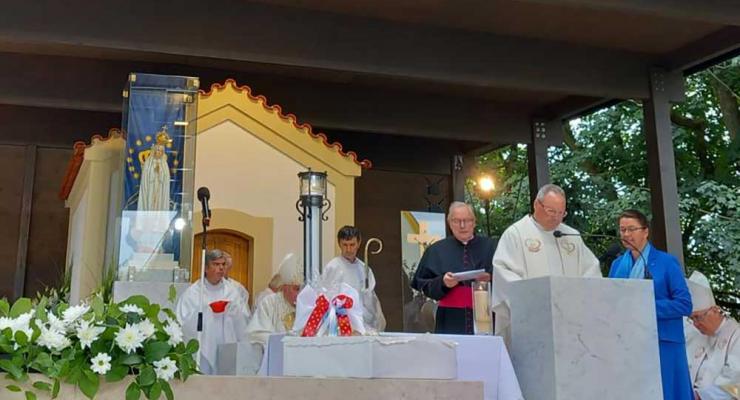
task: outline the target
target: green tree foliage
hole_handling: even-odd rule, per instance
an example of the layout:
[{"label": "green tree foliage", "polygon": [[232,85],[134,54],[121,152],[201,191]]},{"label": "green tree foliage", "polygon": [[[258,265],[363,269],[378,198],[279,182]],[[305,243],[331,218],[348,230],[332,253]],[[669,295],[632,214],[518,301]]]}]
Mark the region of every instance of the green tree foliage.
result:
[{"label": "green tree foliage", "polygon": [[[672,107],[673,137],[680,202],[681,222],[685,262],[688,274],[697,269],[706,274],[712,282],[719,302],[727,308],[736,308],[740,299],[740,170],[740,56],[686,78],[686,100]],[[647,180],[648,173],[646,144],[643,129],[642,104],[637,101],[625,101],[570,122],[564,126],[564,146],[551,148],[549,158],[552,181],[562,186],[568,195],[568,215],[565,222],[584,233],[586,243],[598,256],[616,240],[616,217],[625,208],[637,208],[650,214],[650,193]],[[478,157],[479,170],[494,175],[497,182],[497,192],[489,210],[490,228],[493,236],[499,236],[506,227],[530,210],[526,150],[522,144],[504,147]],[[475,197],[475,185],[472,180],[468,185],[470,198],[479,214],[479,231],[486,232],[485,204]]]}]

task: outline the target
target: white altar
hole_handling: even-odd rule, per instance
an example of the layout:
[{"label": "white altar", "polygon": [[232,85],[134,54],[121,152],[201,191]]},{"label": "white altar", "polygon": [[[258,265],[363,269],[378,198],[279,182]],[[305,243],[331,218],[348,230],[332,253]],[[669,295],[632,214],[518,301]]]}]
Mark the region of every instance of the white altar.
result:
[{"label": "white altar", "polygon": [[589,278],[544,277],[513,282],[507,290],[511,313],[511,348],[512,360],[525,398],[540,400],[622,400],[627,399],[662,400],[662,391],[655,307],[652,282],[648,280],[632,280]]},{"label": "white altar", "polygon": [[[429,335],[457,343],[457,381],[483,381],[484,400],[523,400],[522,394],[507,351],[502,339],[496,336],[442,335]],[[283,369],[284,350],[283,343],[283,334],[270,335],[268,346],[263,359],[259,374],[270,376],[284,376]],[[415,335],[420,334],[394,333],[386,333],[382,335],[396,336]]]}]

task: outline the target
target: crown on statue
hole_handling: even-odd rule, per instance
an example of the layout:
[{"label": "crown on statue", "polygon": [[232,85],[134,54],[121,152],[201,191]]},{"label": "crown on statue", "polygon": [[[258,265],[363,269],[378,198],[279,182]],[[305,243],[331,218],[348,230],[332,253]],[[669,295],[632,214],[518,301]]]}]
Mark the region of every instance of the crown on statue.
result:
[{"label": "crown on statue", "polygon": [[172,142],[172,140],[168,134],[167,131],[167,127],[165,124],[160,131],[156,133],[156,143],[160,145],[165,145]]}]

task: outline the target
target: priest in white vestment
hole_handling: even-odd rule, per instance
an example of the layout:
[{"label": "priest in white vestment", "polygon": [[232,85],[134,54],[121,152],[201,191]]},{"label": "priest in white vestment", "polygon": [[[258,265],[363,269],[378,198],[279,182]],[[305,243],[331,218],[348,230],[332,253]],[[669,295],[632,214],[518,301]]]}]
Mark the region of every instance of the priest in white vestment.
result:
[{"label": "priest in white vestment", "polygon": [[244,304],[248,306],[246,307],[247,315],[248,320],[250,316],[250,310],[248,301],[249,299],[249,293],[247,289],[238,281],[228,276],[233,267],[233,258],[231,254],[225,251],[223,251],[226,261],[226,266],[225,279],[228,279],[236,288]]},{"label": "priest in white vestment", "polygon": [[217,348],[219,344],[240,342],[246,339],[247,315],[247,307],[243,302],[238,290],[231,280],[225,279],[226,259],[222,251],[214,248],[206,253],[206,261],[205,276],[194,283],[181,295],[176,306],[176,314],[182,326],[185,340],[198,339],[197,324],[199,311],[203,310],[203,323],[202,336],[200,340],[200,352],[199,369],[203,374],[215,374],[217,363]]},{"label": "priest in white vestment", "polygon": [[250,343],[259,344],[264,349],[271,334],[288,332],[292,329],[295,318],[295,303],[303,281],[303,269],[299,257],[289,253],[281,264],[279,272],[281,286],[276,293],[266,296],[257,306],[247,327],[248,339]]},{"label": "priest in white vestment", "polygon": [[730,395],[740,387],[740,326],[737,321],[732,318],[725,316],[723,312],[716,304],[707,278],[696,270],[687,281],[692,296],[693,310],[689,320],[692,324],[685,327],[687,352],[691,381],[694,388],[694,399],[709,400],[729,400],[737,398]]},{"label": "priest in white vestment", "polygon": [[576,230],[561,222],[567,214],[565,193],[558,185],[546,184],[539,190],[533,205],[534,213],[526,216],[507,228],[502,235],[493,258],[494,282],[492,303],[496,314],[495,326],[496,334],[503,336],[508,344],[509,338],[510,314],[506,292],[508,286],[512,281],[548,276],[591,277],[602,277],[599,261],[585,244]]},{"label": "priest in white vestment", "polygon": [[[344,226],[338,232],[337,239],[341,254],[329,261],[322,272],[321,285],[328,289],[338,289],[343,282],[351,286],[362,296],[363,312],[363,322],[366,329],[370,328],[377,332],[384,331],[386,323],[379,300],[374,291],[376,282],[372,271],[369,267],[366,274],[365,262],[356,257],[362,240],[360,230],[352,226]],[[367,275],[367,287],[365,282]]]}]

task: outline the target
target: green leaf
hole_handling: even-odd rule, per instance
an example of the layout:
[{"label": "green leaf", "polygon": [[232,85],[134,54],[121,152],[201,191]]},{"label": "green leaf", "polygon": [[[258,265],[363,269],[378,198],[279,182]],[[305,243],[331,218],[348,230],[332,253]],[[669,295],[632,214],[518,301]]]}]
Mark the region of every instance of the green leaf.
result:
[{"label": "green leaf", "polygon": [[199,348],[199,344],[197,340],[195,339],[191,339],[188,343],[186,349],[188,353],[193,354],[197,352]]},{"label": "green leaf", "polygon": [[177,320],[177,316],[176,315],[172,310],[168,308],[165,308],[161,310],[171,319],[176,321]]},{"label": "green leaf", "polygon": [[3,298],[1,299],[0,300],[0,316],[8,316],[10,308],[8,301],[4,298]]},{"label": "green leaf", "polygon": [[113,365],[110,370],[106,375],[106,381],[110,383],[111,382],[116,382],[121,380],[128,375],[129,367],[122,365]]},{"label": "green leaf", "polygon": [[51,384],[41,381],[37,381],[33,383],[33,387],[37,389],[49,392],[51,392]]},{"label": "green leaf", "polygon": [[148,309],[145,310],[146,315],[150,320],[153,323],[158,322],[160,318],[158,318],[160,310],[160,306],[157,304],[151,304]]},{"label": "green leaf", "polygon": [[60,389],[60,380],[58,379],[54,379],[54,381],[51,395],[52,399],[54,399],[58,396]]},{"label": "green leaf", "polygon": [[36,394],[30,391],[26,391],[25,394],[25,396],[26,400],[37,400],[37,398]]},{"label": "green leaf", "polygon": [[140,397],[140,388],[138,384],[134,381],[127,387],[126,394],[126,400],[138,400]]},{"label": "green leaf", "polygon": [[24,373],[21,367],[17,365],[10,360],[6,359],[2,359],[0,362],[0,367],[11,375],[13,379],[18,381],[22,380]]},{"label": "green leaf", "polygon": [[146,361],[149,363],[153,363],[154,361],[158,361],[168,354],[171,350],[171,346],[167,343],[162,341],[153,341],[146,344],[144,350],[146,357]]},{"label": "green leaf", "polygon": [[160,398],[162,392],[162,388],[160,382],[156,380],[149,390],[147,394],[148,399],[152,400],[156,400]]},{"label": "green leaf", "polygon": [[28,343],[28,338],[26,334],[22,331],[21,332],[20,330],[15,332],[15,339],[16,343],[20,346],[26,346]]},{"label": "green leaf", "polygon": [[93,399],[99,388],[99,377],[93,373],[90,374],[84,373],[81,377],[78,383],[79,388],[88,398]]},{"label": "green leaf", "polygon": [[177,296],[177,291],[174,284],[172,284],[169,286],[168,295],[168,300],[171,304],[175,304]]},{"label": "green leaf", "polygon": [[90,305],[92,310],[95,315],[96,319],[102,319],[104,315],[105,310],[105,306],[102,299],[98,296],[93,296]]},{"label": "green leaf", "polygon": [[30,298],[19,298],[13,305],[10,310],[9,315],[11,318],[15,318],[32,310],[33,306]]},{"label": "green leaf", "polygon": [[133,365],[142,363],[143,361],[142,357],[135,353],[130,354],[126,355],[119,361],[123,364],[126,365]]},{"label": "green leaf", "polygon": [[11,391],[14,392],[21,392],[22,390],[19,386],[15,385],[7,385],[6,388]]},{"label": "green leaf", "polygon": [[144,310],[148,308],[150,304],[148,298],[142,295],[133,295],[135,296],[131,296],[119,304],[119,305],[130,304],[138,306]]},{"label": "green leaf", "polygon": [[49,353],[44,352],[40,352],[36,357],[34,361],[35,364],[42,368],[50,368],[53,364],[54,363]]},{"label": "green leaf", "polygon": [[138,377],[138,382],[141,387],[152,385],[156,381],[156,375],[153,368],[148,365],[142,368]]},{"label": "green leaf", "polygon": [[162,390],[165,394],[167,400],[174,400],[174,395],[172,389],[170,385],[167,381],[160,379],[159,381],[161,385],[162,389]]}]

